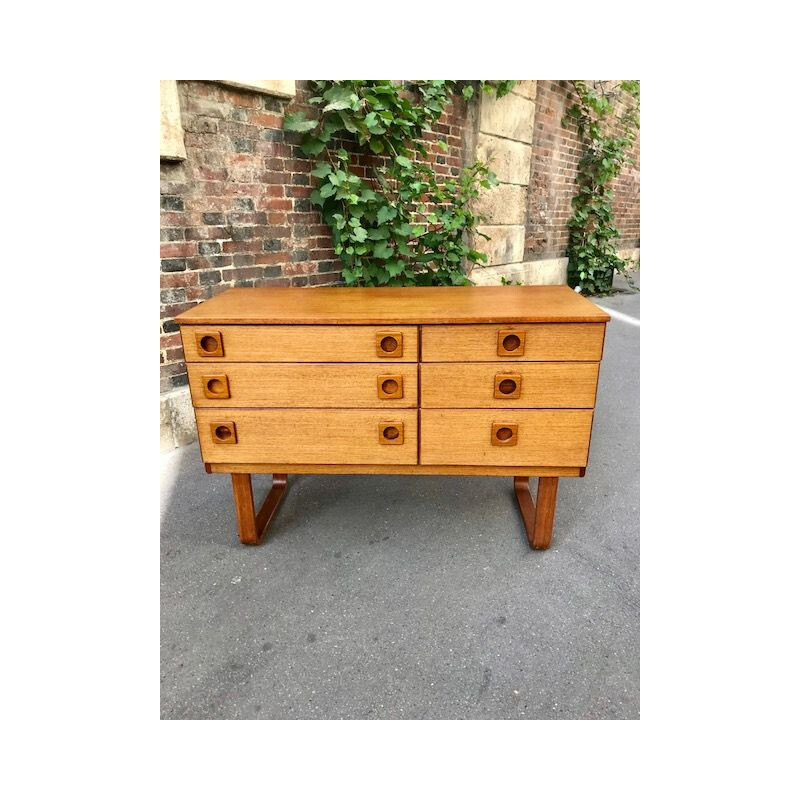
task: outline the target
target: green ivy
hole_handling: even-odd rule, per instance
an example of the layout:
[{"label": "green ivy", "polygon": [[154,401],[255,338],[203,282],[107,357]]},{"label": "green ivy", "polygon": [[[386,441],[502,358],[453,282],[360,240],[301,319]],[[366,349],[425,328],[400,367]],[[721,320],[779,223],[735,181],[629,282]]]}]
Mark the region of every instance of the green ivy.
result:
[{"label": "green ivy", "polygon": [[571,81],[578,99],[567,111],[562,121],[563,126],[575,121],[584,150],[578,169],[578,193],[572,200],[573,214],[569,221],[568,266],[568,283],[589,294],[602,294],[610,291],[615,270],[624,274],[630,263],[618,256],[614,243],[620,234],[615,225],[612,205],[613,193],[609,185],[618,176],[623,165],[631,159],[628,154],[639,127],[639,81],[595,81],[590,85],[584,81]]},{"label": "green ivy", "polygon": [[[323,219],[331,227],[334,248],[343,263],[342,280],[351,286],[461,285],[470,283],[464,270],[466,263],[486,263],[486,255],[468,246],[469,235],[482,236],[475,228],[481,220],[469,210],[481,189],[496,185],[496,176],[481,161],[464,168],[458,177],[439,177],[427,161],[432,157],[421,135],[432,128],[458,89],[469,99],[477,84],[482,91],[496,91],[498,98],[512,89],[514,81],[479,81],[463,83],[441,80],[420,81],[402,86],[390,81],[312,81],[316,94],[308,101],[321,109],[317,119],[307,119],[303,113],[286,114],[284,129],[303,134],[301,147],[306,156],[321,157],[310,173],[320,181],[310,197],[313,204],[321,208]],[[352,155],[345,145],[379,157],[367,176],[357,175],[351,165]],[[447,143],[439,140],[437,148],[446,153]]]}]

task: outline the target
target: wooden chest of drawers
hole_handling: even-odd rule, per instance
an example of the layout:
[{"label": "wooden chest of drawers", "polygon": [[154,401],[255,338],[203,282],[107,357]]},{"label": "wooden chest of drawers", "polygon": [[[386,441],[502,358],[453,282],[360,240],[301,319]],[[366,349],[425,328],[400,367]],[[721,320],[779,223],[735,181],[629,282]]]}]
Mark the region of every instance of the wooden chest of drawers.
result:
[{"label": "wooden chest of drawers", "polygon": [[[202,455],[208,472],[231,472],[241,541],[258,544],[287,489],[287,473],[396,473],[506,475],[515,477],[515,491],[532,548],[548,548],[551,538],[558,478],[583,476],[587,464],[599,369],[608,314],[565,286],[489,287],[346,289],[232,289],[184,313],[179,319]],[[257,513],[253,503],[251,473],[273,473],[273,487]],[[532,476],[540,477],[535,505],[527,483]]]}]

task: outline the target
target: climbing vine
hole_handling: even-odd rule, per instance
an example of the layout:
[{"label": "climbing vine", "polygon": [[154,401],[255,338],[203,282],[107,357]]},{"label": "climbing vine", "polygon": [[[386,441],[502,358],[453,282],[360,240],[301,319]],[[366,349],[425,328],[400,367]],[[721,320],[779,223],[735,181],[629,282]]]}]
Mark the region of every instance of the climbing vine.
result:
[{"label": "climbing vine", "polygon": [[564,127],[574,120],[584,151],[578,169],[578,193],[572,200],[573,214],[569,221],[568,266],[568,281],[570,285],[590,294],[606,293],[611,289],[614,271],[625,272],[630,264],[617,254],[614,242],[620,235],[615,225],[612,205],[613,193],[609,186],[626,162],[630,161],[629,151],[639,128],[639,81],[571,81],[577,100],[567,111],[562,121]]},{"label": "climbing vine", "polygon": [[[469,239],[482,235],[476,228],[480,220],[469,208],[481,189],[496,185],[496,176],[481,161],[463,168],[458,177],[439,176],[429,164],[434,158],[422,136],[425,131],[430,131],[458,90],[468,100],[476,91],[495,92],[499,98],[510,91],[516,81],[419,81],[400,85],[387,80],[311,81],[315,91],[309,102],[320,109],[317,118],[309,119],[302,112],[286,114],[284,129],[303,134],[301,149],[307,156],[319,158],[311,173],[319,181],[310,198],[313,204],[320,207],[324,221],[331,227],[334,249],[344,265],[342,276],[348,286],[460,285],[470,283],[464,271],[465,263],[480,264],[487,260],[486,255],[470,246]],[[439,151],[448,152],[446,141],[437,141]]]}]

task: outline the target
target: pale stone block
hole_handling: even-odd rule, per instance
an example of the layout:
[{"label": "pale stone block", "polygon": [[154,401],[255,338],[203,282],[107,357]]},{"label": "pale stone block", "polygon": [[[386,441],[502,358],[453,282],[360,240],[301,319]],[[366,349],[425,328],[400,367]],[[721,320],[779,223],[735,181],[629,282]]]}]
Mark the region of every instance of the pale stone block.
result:
[{"label": "pale stone block", "polygon": [[526,187],[509,184],[500,184],[490,189],[484,189],[473,203],[473,211],[482,217],[483,223],[505,225],[525,225],[527,191]]},{"label": "pale stone block", "polygon": [[295,80],[219,80],[216,82],[239,88],[289,99],[294,97],[296,93]]},{"label": "pale stone block", "polygon": [[512,91],[530,99],[535,101],[537,85],[537,81],[533,80],[524,80],[517,82]]},{"label": "pale stone block", "polygon": [[479,133],[476,154],[477,160],[487,162],[494,173],[501,182],[521,185],[527,187],[530,181],[531,147],[528,143],[515,142],[487,134]]},{"label": "pale stone block", "polygon": [[176,80],[160,80],[160,111],[161,115],[160,138],[160,158],[166,160],[186,160],[186,153],[184,143],[184,136],[181,121],[180,105]]},{"label": "pale stone block", "polygon": [[481,98],[480,123],[479,130],[484,133],[493,134],[517,141],[531,143],[533,138],[534,115],[535,105],[530,99],[517,94],[512,93],[500,99],[493,95],[484,94]]},{"label": "pale stone block", "polygon": [[640,248],[634,248],[632,249],[620,250],[616,251],[620,258],[633,260],[634,261],[640,261]]},{"label": "pale stone block", "polygon": [[555,258],[524,262],[521,265],[524,276],[523,282],[528,285],[565,285],[567,281],[567,269],[569,258]]},{"label": "pale stone block", "polygon": [[190,443],[197,439],[195,418],[188,386],[162,395],[160,399],[160,417],[161,453]]},{"label": "pale stone block", "polygon": [[489,267],[475,267],[469,275],[470,279],[477,285],[500,285],[502,276],[512,283],[517,282],[526,285],[566,285],[568,258],[561,258]]},{"label": "pale stone block", "polygon": [[174,449],[175,445],[172,430],[170,404],[167,396],[162,396],[160,400],[160,450],[162,453]]},{"label": "pale stone block", "polygon": [[197,440],[196,422],[189,389],[186,387],[171,393],[172,428],[176,446],[182,446]]},{"label": "pale stone block", "polygon": [[478,226],[479,232],[491,237],[489,241],[476,236],[473,242],[473,248],[487,254],[488,258],[487,266],[520,262],[524,254],[525,226],[497,225]]}]

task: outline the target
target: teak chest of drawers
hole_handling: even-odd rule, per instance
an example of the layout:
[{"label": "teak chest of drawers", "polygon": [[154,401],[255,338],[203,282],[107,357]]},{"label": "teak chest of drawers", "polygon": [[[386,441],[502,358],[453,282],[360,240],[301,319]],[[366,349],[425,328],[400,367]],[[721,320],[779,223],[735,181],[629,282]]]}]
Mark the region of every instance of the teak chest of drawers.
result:
[{"label": "teak chest of drawers", "polygon": [[[607,313],[565,286],[484,287],[346,289],[232,289],[178,316],[203,460],[207,471],[231,473],[241,542],[258,545],[286,491],[288,473],[387,473],[513,476],[515,491],[531,547],[547,548],[551,542],[558,478],[583,476],[587,463]],[[258,513],[253,502],[251,473],[273,473],[273,486]],[[535,505],[527,483],[533,475],[539,478]]]}]

